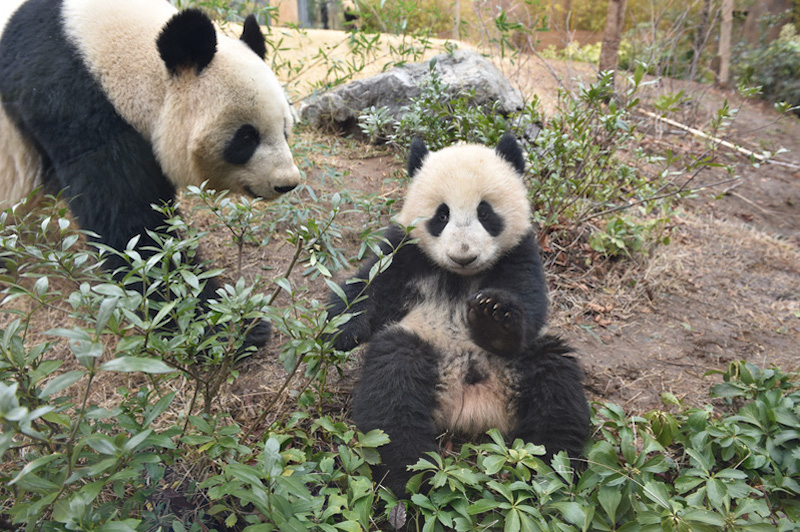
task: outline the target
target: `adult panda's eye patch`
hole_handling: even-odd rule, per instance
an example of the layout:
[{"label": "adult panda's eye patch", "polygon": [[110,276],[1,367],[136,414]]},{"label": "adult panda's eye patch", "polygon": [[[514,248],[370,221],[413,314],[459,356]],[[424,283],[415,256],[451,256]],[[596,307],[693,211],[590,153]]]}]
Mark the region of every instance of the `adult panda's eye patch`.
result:
[{"label": "adult panda's eye patch", "polygon": [[255,152],[260,143],[260,135],[257,129],[249,123],[240,127],[236,132],[233,137],[224,150],[223,157],[228,163],[236,165],[243,165],[247,163]]}]

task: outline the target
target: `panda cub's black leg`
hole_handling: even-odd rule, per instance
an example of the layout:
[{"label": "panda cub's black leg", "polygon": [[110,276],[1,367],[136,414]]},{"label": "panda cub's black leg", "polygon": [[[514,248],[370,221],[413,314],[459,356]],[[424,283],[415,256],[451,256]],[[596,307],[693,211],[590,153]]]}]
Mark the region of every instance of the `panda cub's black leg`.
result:
[{"label": "panda cub's black leg", "polygon": [[515,361],[519,394],[516,411],[517,425],[512,438],[519,438],[532,443],[545,446],[546,450],[545,461],[549,461],[552,456],[560,451],[566,451],[570,458],[576,459],[582,455],[590,433],[590,408],[583,389],[583,372],[577,360],[570,356],[571,348],[558,337],[544,335],[533,341]]},{"label": "panda cub's black leg", "polygon": [[524,311],[513,295],[502,290],[487,289],[479,292],[468,300],[468,311],[467,316],[471,337],[476,344],[487,351],[506,357],[513,357],[519,354],[523,346],[525,333],[524,328]]},{"label": "panda cub's black leg", "polygon": [[374,429],[382,429],[390,438],[390,443],[379,448],[382,464],[373,468],[373,479],[389,488],[399,497],[404,497],[406,484],[414,473],[407,470],[407,466],[415,464],[424,453],[437,450],[434,414],[436,408],[435,391],[439,379],[437,362],[438,356],[433,346],[415,334],[400,328],[390,328],[380,333],[370,341],[365,353],[360,377],[353,391],[352,417],[359,429],[365,433]]}]

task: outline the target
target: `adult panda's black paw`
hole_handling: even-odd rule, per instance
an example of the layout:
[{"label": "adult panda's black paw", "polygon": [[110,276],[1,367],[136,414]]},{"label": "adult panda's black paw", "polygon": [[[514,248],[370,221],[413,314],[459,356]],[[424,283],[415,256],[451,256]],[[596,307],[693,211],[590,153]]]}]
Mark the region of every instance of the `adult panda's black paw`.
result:
[{"label": "adult panda's black paw", "polygon": [[244,347],[246,348],[251,346],[257,348],[257,349],[263,347],[270,340],[272,328],[270,324],[265,321],[257,321],[250,329],[246,336]]},{"label": "adult panda's black paw", "polygon": [[524,341],[524,313],[522,308],[512,295],[500,290],[482,290],[469,299],[467,316],[471,337],[478,346],[492,353],[506,357],[515,357],[521,352]]}]

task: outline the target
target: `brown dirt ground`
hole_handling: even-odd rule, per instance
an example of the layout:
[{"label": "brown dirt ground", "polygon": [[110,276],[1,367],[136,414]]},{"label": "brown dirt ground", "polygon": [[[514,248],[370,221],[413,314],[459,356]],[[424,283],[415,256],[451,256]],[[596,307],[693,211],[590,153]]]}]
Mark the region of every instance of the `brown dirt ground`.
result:
[{"label": "brown dirt ground", "polygon": [[[766,142],[791,150],[778,158],[794,165],[767,164],[755,169],[740,165],[741,180],[725,189],[706,189],[683,203],[671,226],[671,243],[656,249],[651,256],[615,262],[597,260],[587,269],[586,257],[572,256],[566,264],[557,264],[551,253],[545,256],[551,290],[551,330],[565,336],[574,345],[587,374],[587,388],[592,399],[619,403],[637,414],[661,406],[660,394],[670,392],[690,406],[708,402],[707,388],[719,377],[703,377],[708,370],[723,370],[730,361],[745,359],[763,366],[776,365],[791,371],[800,365],[800,212],[800,122],[795,117],[778,121],[778,115],[764,104],[744,106],[734,128],[736,141],[753,150]],[[307,181],[317,191],[345,190],[388,198],[402,199],[401,162],[388,152],[353,141],[301,130],[295,142],[323,146],[317,155],[308,149]],[[222,406],[245,424],[277,398],[271,420],[293,409],[292,393],[303,385],[295,381],[280,398],[275,397],[287,374],[276,358],[285,339],[277,335],[268,345],[241,366],[241,378],[223,391]],[[538,94],[546,109],[552,109],[558,85],[574,86],[573,75],[592,76],[591,66],[553,62],[547,67],[536,58],[500,65],[526,95]],[[242,274],[247,278],[283,275],[293,251],[281,236],[289,226],[282,226],[266,247],[247,246]],[[703,103],[683,117],[685,123],[702,126],[723,98],[736,99],[725,91],[685,85]],[[236,259],[224,230],[217,229],[204,239],[203,255],[230,272],[236,271]],[[116,387],[144,385],[147,379],[129,375],[98,378],[96,400],[113,402]],[[348,228],[340,244],[351,256],[359,246],[358,237],[367,219],[363,212],[345,215],[340,222]],[[331,384],[341,399],[329,407],[343,410],[356,367],[349,363],[344,378]],[[321,279],[303,279],[296,271],[291,278],[299,285],[309,286],[305,298],[323,299],[327,290]],[[41,330],[68,325],[60,312],[41,312]],[[663,143],[681,142],[700,153],[702,146],[668,130],[654,140]],[[61,344],[53,354],[70,360],[67,348]],[[340,181],[330,179],[330,167],[342,175]],[[208,220],[198,215],[196,223],[208,227]],[[387,224],[389,215],[383,214],[377,223]],[[719,180],[719,176],[708,175],[704,182]],[[279,297],[275,304],[286,305],[286,297]],[[73,369],[71,360],[62,369]],[[659,88],[673,90],[672,83]],[[174,382],[178,389],[187,383]]]}]

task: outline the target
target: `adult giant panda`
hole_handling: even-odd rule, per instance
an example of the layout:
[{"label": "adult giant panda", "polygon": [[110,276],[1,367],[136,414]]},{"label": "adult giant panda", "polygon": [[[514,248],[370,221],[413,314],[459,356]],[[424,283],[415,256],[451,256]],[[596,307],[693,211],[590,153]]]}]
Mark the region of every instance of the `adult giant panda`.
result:
[{"label": "adult giant panda", "polygon": [[[3,0],[0,15],[0,203],[8,206],[38,186],[51,193],[63,192],[79,225],[100,235],[100,241],[121,250],[132,237],[141,235],[140,248],[149,243],[145,232],[164,225],[164,217],[150,206],[173,201],[177,188],[209,181],[210,187],[271,199],[296,188],[300,178],[287,142],[294,121],[281,86],[264,61],[266,46],[260,28],[252,16],[245,21],[241,40],[217,34],[211,20],[198,10],[176,11],[166,0]],[[203,297],[211,297],[217,286],[208,284]],[[110,260],[109,268],[121,266],[121,260]]]},{"label": "adult giant panda", "polygon": [[[466,143],[430,153],[422,141],[412,142],[407,167],[412,180],[397,222],[385,235],[384,254],[394,251],[389,267],[367,285],[366,281],[377,257],[364,264],[355,277],[340,286],[348,301],[331,294],[330,314],[356,313],[342,328],[335,344],[338,349],[348,350],[367,342],[360,377],[353,391],[352,417],[360,430],[384,429],[392,441],[380,450],[384,464],[373,473],[400,497],[411,474],[406,469],[426,452],[436,450],[437,435],[447,432],[474,439],[495,427],[508,439],[519,438],[545,446],[548,456],[564,450],[573,458],[581,454],[589,433],[589,410],[582,386],[582,371],[561,339],[541,333],[547,313],[547,296],[538,247],[530,221],[529,200],[521,178],[525,158],[515,138],[507,133],[494,149]],[[414,226],[408,235],[402,226]]]}]

